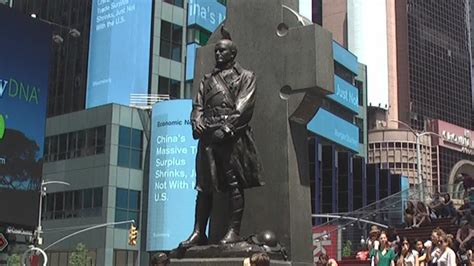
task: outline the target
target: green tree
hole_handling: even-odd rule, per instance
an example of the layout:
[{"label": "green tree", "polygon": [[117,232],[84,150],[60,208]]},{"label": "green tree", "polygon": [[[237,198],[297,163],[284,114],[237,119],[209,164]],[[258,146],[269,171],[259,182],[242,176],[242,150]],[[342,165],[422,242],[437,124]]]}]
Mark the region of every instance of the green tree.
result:
[{"label": "green tree", "polygon": [[85,266],[90,265],[91,258],[88,255],[88,251],[86,247],[83,243],[78,243],[75,250],[71,255],[69,260],[69,264],[73,266]]},{"label": "green tree", "polygon": [[352,252],[352,242],[350,240],[346,240],[348,241],[345,241],[342,252],[342,256],[344,257],[348,257],[351,256]]},{"label": "green tree", "polygon": [[20,262],[21,258],[19,254],[12,254],[8,257],[7,261],[7,265],[10,266],[20,266]]}]

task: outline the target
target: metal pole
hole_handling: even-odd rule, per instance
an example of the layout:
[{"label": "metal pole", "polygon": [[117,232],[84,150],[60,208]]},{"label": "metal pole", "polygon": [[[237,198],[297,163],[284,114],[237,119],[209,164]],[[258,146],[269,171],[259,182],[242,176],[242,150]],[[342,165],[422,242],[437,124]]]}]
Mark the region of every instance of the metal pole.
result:
[{"label": "metal pole", "polygon": [[93,226],[84,229],[70,234],[54,242],[45,248],[43,249],[46,250],[59,243],[69,238],[82,233],[88,231],[96,229],[103,227],[114,225],[124,224],[135,223],[135,221],[133,220],[126,220],[128,221],[112,222],[106,223]]},{"label": "metal pole", "polygon": [[41,238],[42,224],[41,226],[42,216],[42,205],[44,193],[44,182],[42,179],[41,184],[40,191],[39,208],[38,227],[37,225],[36,235],[38,243],[38,245],[41,245],[42,243]]},{"label": "metal pole", "polygon": [[421,170],[421,156],[420,143],[420,139],[421,135],[417,133],[415,134],[416,138],[416,142],[417,160],[417,170],[418,182],[420,193],[420,200],[423,201],[424,201],[424,189],[422,175]]},{"label": "metal pole", "polygon": [[43,179],[41,182],[40,193],[39,205],[39,209],[38,213],[39,213],[37,230],[36,231],[36,235],[38,243],[36,244],[41,245],[42,245],[41,232],[42,234],[42,224],[41,226],[42,218],[42,210],[43,198],[46,194],[46,185],[51,184],[58,184],[70,186],[70,183],[61,181],[46,181],[46,183]]}]

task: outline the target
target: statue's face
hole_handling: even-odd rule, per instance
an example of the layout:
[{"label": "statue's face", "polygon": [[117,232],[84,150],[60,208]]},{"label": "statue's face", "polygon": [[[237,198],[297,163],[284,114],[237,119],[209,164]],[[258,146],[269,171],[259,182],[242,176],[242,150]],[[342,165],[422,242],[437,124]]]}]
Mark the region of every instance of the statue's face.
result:
[{"label": "statue's face", "polygon": [[232,51],[231,46],[232,45],[231,41],[227,40],[221,40],[216,44],[215,49],[215,55],[216,63],[220,65],[224,65],[233,61],[235,56]]}]

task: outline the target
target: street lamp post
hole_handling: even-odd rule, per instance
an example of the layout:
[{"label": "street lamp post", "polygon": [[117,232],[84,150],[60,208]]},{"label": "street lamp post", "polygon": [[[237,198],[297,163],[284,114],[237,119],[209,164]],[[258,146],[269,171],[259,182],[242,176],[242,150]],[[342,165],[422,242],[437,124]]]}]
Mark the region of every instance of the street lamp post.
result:
[{"label": "street lamp post", "polygon": [[36,232],[36,236],[38,243],[38,245],[42,245],[42,240],[41,236],[42,230],[41,219],[42,215],[42,211],[43,197],[46,196],[46,185],[53,184],[59,184],[63,185],[70,186],[70,183],[65,182],[61,181],[46,181],[42,180],[40,190],[39,209],[38,225],[37,228]]},{"label": "street lamp post", "polygon": [[442,137],[440,135],[434,132],[427,131],[419,133],[412,128],[406,123],[398,120],[394,120],[393,119],[389,120],[389,121],[398,123],[404,125],[408,129],[415,135],[416,143],[416,150],[417,168],[417,172],[418,184],[420,191],[420,200],[424,200],[425,193],[424,192],[423,178],[422,173],[421,152],[421,146],[420,141],[421,137],[425,136],[426,135],[434,135],[438,137]]}]

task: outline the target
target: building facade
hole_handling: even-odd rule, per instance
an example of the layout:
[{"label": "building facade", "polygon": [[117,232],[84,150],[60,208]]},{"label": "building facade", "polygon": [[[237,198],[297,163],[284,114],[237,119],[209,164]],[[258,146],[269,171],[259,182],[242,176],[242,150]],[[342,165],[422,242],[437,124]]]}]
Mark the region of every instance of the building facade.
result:
[{"label": "building facade", "polygon": [[[145,111],[113,104],[112,104],[50,118],[47,123],[43,179],[67,182],[70,186],[56,185],[48,185],[43,207],[44,248],[48,246],[58,239],[73,232],[95,225],[130,220],[134,220],[139,230],[145,232],[146,223],[147,175],[147,160],[148,134],[143,134],[149,127],[149,116]],[[137,246],[130,246],[127,242],[130,223],[96,229],[79,235],[51,247],[47,249],[50,265],[66,265],[71,253],[78,243],[83,243],[91,253],[92,265],[146,265],[148,261],[148,253],[139,251],[144,249],[144,234],[139,233]]]},{"label": "building facade", "polygon": [[[442,120],[471,132],[473,117],[473,96],[471,82],[471,67],[469,58],[471,57],[470,10],[471,1],[459,1],[454,4],[434,3],[419,0],[411,1],[379,1],[376,5],[362,1],[346,1],[323,1],[323,26],[332,31],[342,44],[347,43],[347,48],[356,55],[361,62],[367,65],[369,81],[368,96],[368,105],[373,107],[369,113],[369,163],[376,163],[397,173],[406,173],[410,178],[410,184],[416,183],[417,177],[413,173],[414,165],[402,158],[404,153],[409,152],[414,136],[408,138],[404,132],[412,132],[400,122],[419,132],[432,131],[431,120]],[[449,181],[448,174],[452,169],[446,169],[449,165],[453,166],[461,160],[473,160],[468,156],[459,154],[455,156],[451,151],[444,148],[437,148],[435,135],[423,145],[422,161],[423,175],[429,186],[446,187]],[[386,157],[395,152],[394,156]],[[378,60],[384,57],[388,60]],[[445,170],[440,170],[442,164]],[[376,55],[373,51],[381,54]]]},{"label": "building facade", "polygon": [[[366,164],[367,133],[365,129],[366,121],[366,79],[365,66],[358,63],[355,56],[334,41],[333,46],[333,51],[335,71],[335,93],[323,99],[319,110],[314,119],[319,123],[313,127],[311,121],[308,126],[309,133],[310,175],[312,186],[312,205],[314,214],[344,212],[355,210],[365,205],[368,201],[364,200],[366,180],[365,172]],[[328,111],[331,116],[331,120],[335,121],[333,125],[323,119],[316,120],[322,109]],[[333,127],[337,129],[334,135],[325,133],[321,127]],[[337,130],[344,126],[344,131],[347,135],[341,139],[337,137]],[[343,138],[351,140],[352,144],[345,142]],[[319,219],[315,219],[313,223],[318,223]]]}]

